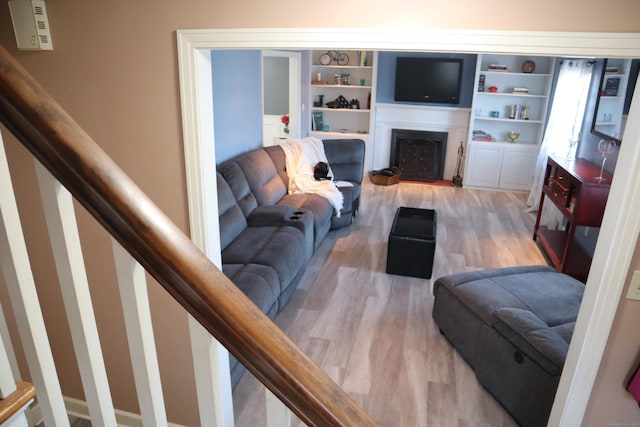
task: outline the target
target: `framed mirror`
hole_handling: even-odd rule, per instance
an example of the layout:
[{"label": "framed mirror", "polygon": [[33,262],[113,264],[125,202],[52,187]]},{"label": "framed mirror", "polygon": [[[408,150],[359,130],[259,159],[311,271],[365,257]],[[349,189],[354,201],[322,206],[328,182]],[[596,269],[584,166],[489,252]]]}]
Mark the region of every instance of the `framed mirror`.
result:
[{"label": "framed mirror", "polygon": [[611,59],[605,59],[600,79],[599,89],[591,125],[591,133],[603,139],[613,141],[617,144],[621,143],[626,121],[626,115],[637,77],[637,61],[632,61],[628,59]]}]

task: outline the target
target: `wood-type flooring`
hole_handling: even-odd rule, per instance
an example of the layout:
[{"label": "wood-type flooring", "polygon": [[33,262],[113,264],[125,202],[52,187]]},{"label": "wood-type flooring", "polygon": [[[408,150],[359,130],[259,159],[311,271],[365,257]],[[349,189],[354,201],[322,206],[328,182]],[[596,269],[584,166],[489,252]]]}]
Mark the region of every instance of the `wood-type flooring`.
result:
[{"label": "wood-type flooring", "polygon": [[[298,287],[288,304],[276,319],[276,323],[329,375],[339,384],[384,427],[450,426],[455,427],[487,426],[496,427],[516,426],[515,422],[478,383],[472,370],[440,333],[431,316],[433,303],[432,284],[439,276],[459,272],[520,265],[547,264],[532,238],[535,216],[527,212],[526,195],[521,193],[485,191],[407,182],[386,187],[373,185],[367,181],[364,185],[359,215],[351,226],[330,232],[312,259]],[[386,274],[387,240],[396,209],[401,206],[435,209],[437,213],[437,237],[432,280]],[[234,393],[236,427],[265,427],[265,389],[249,374],[245,374]],[[303,425],[293,415],[292,426]]]}]

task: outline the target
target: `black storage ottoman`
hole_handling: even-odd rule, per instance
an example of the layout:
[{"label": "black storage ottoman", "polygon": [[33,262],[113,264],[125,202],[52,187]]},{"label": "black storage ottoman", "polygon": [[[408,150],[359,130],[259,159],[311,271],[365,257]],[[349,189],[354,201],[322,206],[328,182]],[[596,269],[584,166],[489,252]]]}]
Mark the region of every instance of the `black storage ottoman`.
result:
[{"label": "black storage ottoman", "polygon": [[404,207],[400,207],[397,211],[389,234],[386,271],[390,274],[424,278],[431,278],[436,241],[436,229],[437,215],[435,210]]}]

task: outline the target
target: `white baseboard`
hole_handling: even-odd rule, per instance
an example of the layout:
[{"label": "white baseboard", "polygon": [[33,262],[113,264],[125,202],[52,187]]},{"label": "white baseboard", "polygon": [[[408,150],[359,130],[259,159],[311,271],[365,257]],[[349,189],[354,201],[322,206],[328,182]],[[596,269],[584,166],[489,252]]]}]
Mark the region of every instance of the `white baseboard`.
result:
[{"label": "white baseboard", "polygon": [[[64,400],[67,413],[72,416],[83,419],[90,420],[90,416],[87,402],[77,399],[65,396],[64,395]],[[123,427],[143,427],[142,415],[122,410],[115,409],[116,421],[118,426]],[[43,421],[41,412],[37,403],[30,408],[30,418],[36,426]],[[173,423],[168,423],[168,427],[185,427],[181,425]]]}]

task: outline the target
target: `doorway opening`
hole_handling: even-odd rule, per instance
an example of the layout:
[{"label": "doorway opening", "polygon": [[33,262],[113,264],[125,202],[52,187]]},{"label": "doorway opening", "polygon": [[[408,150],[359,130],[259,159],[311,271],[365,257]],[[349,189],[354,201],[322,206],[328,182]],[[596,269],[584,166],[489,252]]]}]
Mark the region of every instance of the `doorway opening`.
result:
[{"label": "doorway opening", "polygon": [[[300,138],[300,119],[301,97],[300,91],[301,57],[300,53],[284,51],[263,51],[262,55],[263,117],[263,146],[270,146],[276,144],[278,140],[289,138]],[[283,120],[283,115],[288,117],[286,124]]]}]

